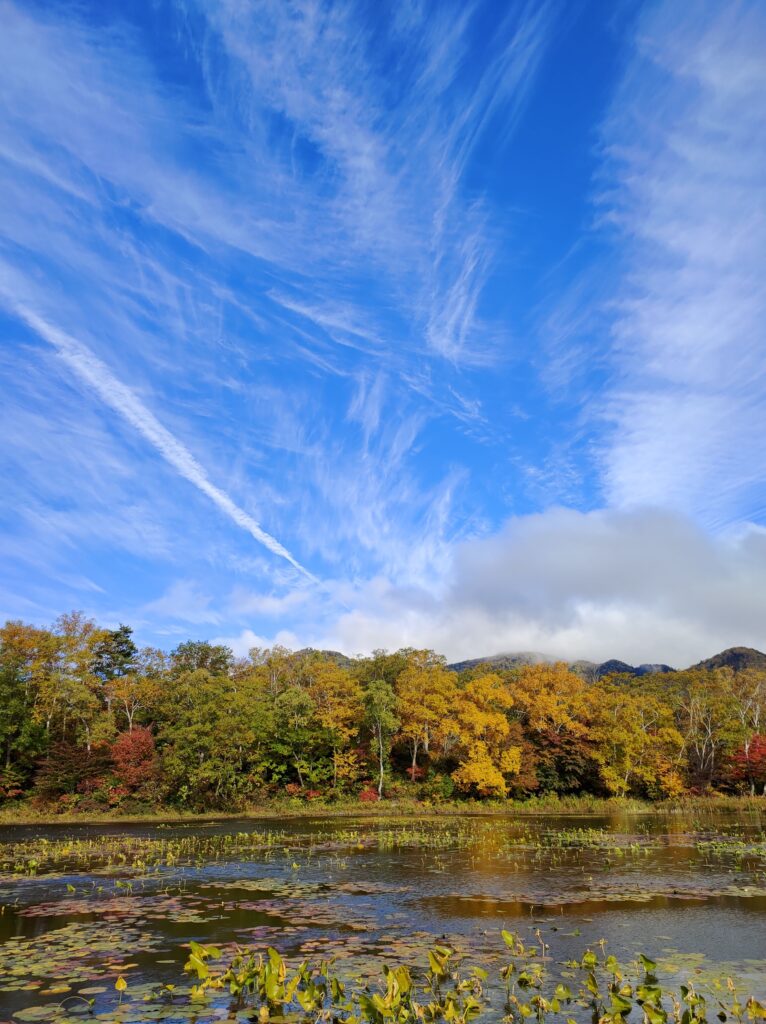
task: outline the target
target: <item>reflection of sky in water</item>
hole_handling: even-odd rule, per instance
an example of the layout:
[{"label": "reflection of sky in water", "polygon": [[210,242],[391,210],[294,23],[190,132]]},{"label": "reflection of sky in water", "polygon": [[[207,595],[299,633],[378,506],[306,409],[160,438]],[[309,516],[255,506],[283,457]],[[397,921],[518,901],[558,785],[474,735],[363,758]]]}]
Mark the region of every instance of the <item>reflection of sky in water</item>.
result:
[{"label": "reflection of sky in water", "polygon": [[[109,1000],[117,963],[134,962],[130,979],[184,981],[178,970],[186,957],[181,945],[191,938],[206,943],[274,944],[287,953],[317,957],[331,951],[364,969],[377,954],[412,960],[435,938],[471,951],[477,961],[500,954],[502,927],[531,933],[538,926],[557,961],[573,957],[603,938],[618,959],[628,960],[640,950],[684,971],[726,962],[757,994],[766,994],[766,857],[717,855],[694,845],[696,840],[720,835],[757,841],[762,838],[760,822],[720,816],[697,822],[695,835],[687,818],[656,815],[605,819],[446,819],[429,823],[380,819],[267,822],[240,821],[173,826],[128,825],[118,831],[144,837],[207,836],[274,829],[285,835],[271,848],[202,864],[179,864],[144,877],[128,869],[1,880],[0,896],[6,910],[0,918],[0,974],[26,966],[32,977],[44,978],[46,955],[62,978],[76,963],[80,988],[107,980],[107,991],[96,998]],[[114,836],[117,828],[110,826],[9,827],[0,832],[5,842],[38,838]],[[0,993],[11,1010],[45,1001],[37,990]],[[132,894],[114,887],[118,877],[134,879]]]}]

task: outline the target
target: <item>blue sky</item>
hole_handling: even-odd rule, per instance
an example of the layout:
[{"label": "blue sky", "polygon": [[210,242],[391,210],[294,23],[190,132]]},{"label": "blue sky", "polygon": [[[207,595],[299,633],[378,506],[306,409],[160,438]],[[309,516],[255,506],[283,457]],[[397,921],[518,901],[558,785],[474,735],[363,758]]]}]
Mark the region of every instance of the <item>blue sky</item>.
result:
[{"label": "blue sky", "polygon": [[162,0],[144,4],[3,0],[0,45],[0,338],[1,615],[43,623],[78,607],[107,624],[132,623],[139,641],[169,648],[188,636],[226,640],[240,653],[255,645],[329,646],[353,653],[406,644],[435,647],[452,658],[528,648],[563,656],[689,662],[732,643],[766,647],[765,447],[766,407],[766,10],[761,3],[452,2],[353,3]]}]

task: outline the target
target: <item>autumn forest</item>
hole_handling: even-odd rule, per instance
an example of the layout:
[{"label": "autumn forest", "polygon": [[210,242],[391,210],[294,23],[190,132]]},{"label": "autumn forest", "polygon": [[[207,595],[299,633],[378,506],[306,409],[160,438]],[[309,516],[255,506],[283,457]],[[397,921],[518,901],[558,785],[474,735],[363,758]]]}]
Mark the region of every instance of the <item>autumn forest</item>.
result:
[{"label": "autumn forest", "polygon": [[766,735],[761,732],[766,704],[766,675],[753,669],[735,672],[728,668],[628,677],[615,674],[590,683],[561,664],[535,665],[493,672],[480,665],[456,674],[432,651],[408,649],[351,660],[312,650],[254,649],[247,658],[235,658],[228,647],[197,641],[182,643],[170,653],[135,646],[129,626],[105,630],[78,613],[61,616],[49,630],[11,620],[0,630],[0,738],[3,754],[0,793],[5,803],[27,800],[44,809],[137,812],[167,805],[191,810],[240,809],[278,799],[293,803],[413,798],[431,803],[465,799],[520,799],[549,794],[589,794],[658,800],[711,791],[761,793],[766,785]]}]

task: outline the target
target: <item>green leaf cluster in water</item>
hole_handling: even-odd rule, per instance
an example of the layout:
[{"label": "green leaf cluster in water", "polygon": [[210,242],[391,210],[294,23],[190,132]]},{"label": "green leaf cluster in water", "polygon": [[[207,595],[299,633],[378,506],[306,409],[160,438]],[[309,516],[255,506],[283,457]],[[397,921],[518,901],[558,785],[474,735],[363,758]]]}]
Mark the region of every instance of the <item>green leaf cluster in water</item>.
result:
[{"label": "green leaf cluster in water", "polygon": [[[264,951],[237,949],[225,956],[219,948],[191,942],[185,968],[192,984],[163,983],[134,985],[120,973],[111,979],[112,1004],[94,1018],[119,1024],[160,1020],[184,1022],[215,1018],[278,1024],[294,1021],[331,1021],[335,1024],[468,1024],[482,1014],[502,1018],[510,1024],[528,1021],[597,1022],[601,1024],[625,1024],[629,1016],[646,1024],[700,1024],[709,1020],[740,1022],[766,1020],[766,1006],[740,990],[730,977],[714,977],[704,986],[687,980],[674,989],[660,981],[657,961],[641,953],[633,964],[621,965],[602,943],[559,965],[553,961],[539,930],[533,942],[525,942],[517,932],[502,931],[505,953],[498,971],[502,984],[500,1001],[492,995],[492,967],[478,964],[446,945],[434,945],[427,951],[427,964],[379,962],[376,981],[351,973],[341,960],[303,961],[293,967],[273,946]],[[82,1021],[94,1012],[83,988],[75,995],[18,1011],[13,1017],[20,1022],[50,1021],[59,1024]]]}]

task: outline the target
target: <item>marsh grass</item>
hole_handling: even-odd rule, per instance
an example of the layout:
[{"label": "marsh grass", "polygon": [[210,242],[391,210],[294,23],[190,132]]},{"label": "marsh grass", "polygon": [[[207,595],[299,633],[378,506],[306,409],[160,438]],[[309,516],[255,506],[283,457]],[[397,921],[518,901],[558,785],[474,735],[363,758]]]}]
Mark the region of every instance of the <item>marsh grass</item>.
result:
[{"label": "marsh grass", "polygon": [[357,799],[327,803],[318,801],[275,800],[261,805],[211,813],[192,813],[173,807],[159,807],[150,813],[127,814],[116,811],[109,813],[58,813],[54,807],[37,807],[25,801],[0,807],[0,825],[46,824],[53,825],[124,823],[142,824],[212,822],[245,819],[291,819],[380,818],[410,816],[419,818],[505,816],[518,817],[539,815],[574,816],[608,816],[614,814],[699,814],[727,812],[757,815],[766,813],[766,796],[690,796],[668,801],[650,802],[624,797],[601,798],[588,795],[547,795],[524,800],[432,802],[406,799],[387,800],[361,805]]}]

